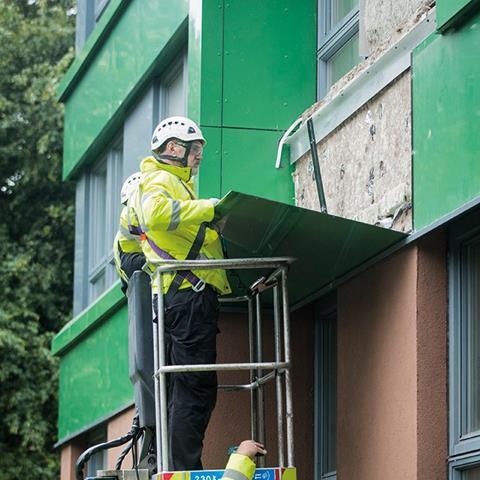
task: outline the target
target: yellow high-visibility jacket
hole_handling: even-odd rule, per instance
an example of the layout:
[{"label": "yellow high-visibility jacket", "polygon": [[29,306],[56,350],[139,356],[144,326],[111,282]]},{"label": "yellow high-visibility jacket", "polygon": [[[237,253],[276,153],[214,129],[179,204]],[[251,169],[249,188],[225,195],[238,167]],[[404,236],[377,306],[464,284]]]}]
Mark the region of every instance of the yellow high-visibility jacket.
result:
[{"label": "yellow high-visibility jacket", "polygon": [[118,274],[125,283],[128,283],[128,278],[121,266],[121,252],[126,253],[142,253],[142,248],[139,236],[131,234],[129,230],[129,224],[128,211],[127,207],[124,207],[121,212],[119,226],[119,230],[116,235],[113,244],[113,250],[115,266]]},{"label": "yellow high-visibility jacket", "polygon": [[[196,199],[191,178],[191,169],[162,164],[150,156],[142,160],[140,167],[142,174],[138,189],[130,198],[128,205],[134,211],[131,217],[135,216],[142,230],[150,240],[177,260],[182,260],[186,258],[195,239],[201,224],[212,220],[214,216],[214,207],[211,201]],[[197,259],[223,259],[222,245],[218,233],[207,226],[204,240]],[[193,270],[194,274],[212,286],[221,294],[231,293],[231,289],[224,270]],[[148,260],[161,259],[144,237],[141,241],[143,252]],[[174,275],[166,273],[163,277],[163,287],[164,293],[168,290]],[[192,287],[188,281],[184,280],[181,285],[180,289]],[[152,289],[156,292],[156,286],[152,284]]]},{"label": "yellow high-visibility jacket", "polygon": [[222,478],[225,480],[250,480],[252,479],[256,469],[255,463],[247,456],[235,453],[231,454],[228,462],[225,468],[224,474]]}]

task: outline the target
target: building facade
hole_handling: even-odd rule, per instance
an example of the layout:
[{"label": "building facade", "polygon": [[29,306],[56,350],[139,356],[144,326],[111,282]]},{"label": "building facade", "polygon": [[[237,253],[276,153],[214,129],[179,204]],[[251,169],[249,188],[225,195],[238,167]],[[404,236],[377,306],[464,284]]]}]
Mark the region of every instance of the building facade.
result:
[{"label": "building facade", "polygon": [[[65,104],[64,176],[77,184],[73,319],[55,337],[51,348],[60,359],[58,448],[61,452],[61,479],[72,479],[75,460],[86,447],[128,432],[133,414],[133,392],[128,376],[128,323],[126,303],[115,274],[111,246],[117,227],[122,182],[148,153],[151,134],[158,120],[170,115],[188,115],[199,123],[208,142],[197,184],[200,197],[220,197],[233,190],[313,210],[320,210],[314,163],[318,161],[329,215],[405,233],[405,238],[389,249],[381,251],[354,270],[333,278],[306,301],[292,307],[292,340],[296,457],[299,478],[378,479],[392,478],[473,480],[480,477],[480,315],[477,289],[480,269],[480,160],[480,62],[480,6],[476,0],[194,0],[79,0],[77,7],[77,56],[59,87],[60,100]],[[206,436],[204,463],[210,469],[224,465],[228,447],[249,436],[248,402],[239,402],[233,393],[221,393]],[[249,345],[242,315],[222,312],[218,339],[219,361],[245,361]],[[274,408],[267,398],[267,447],[275,451]],[[118,449],[90,460],[89,470],[114,465]],[[318,247],[306,241],[292,247],[292,255],[308,257]],[[313,127],[314,141],[308,133],[307,119]],[[266,355],[273,352],[266,341]],[[277,462],[274,453],[267,463]]]}]

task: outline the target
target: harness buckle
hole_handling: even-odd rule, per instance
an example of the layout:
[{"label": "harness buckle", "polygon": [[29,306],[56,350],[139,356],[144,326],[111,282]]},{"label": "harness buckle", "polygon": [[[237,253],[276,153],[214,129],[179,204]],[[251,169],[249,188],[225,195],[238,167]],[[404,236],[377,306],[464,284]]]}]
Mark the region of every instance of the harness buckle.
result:
[{"label": "harness buckle", "polygon": [[204,280],[200,279],[201,280],[194,285],[192,285],[192,290],[196,292],[200,292],[204,290],[206,286],[206,282]]}]

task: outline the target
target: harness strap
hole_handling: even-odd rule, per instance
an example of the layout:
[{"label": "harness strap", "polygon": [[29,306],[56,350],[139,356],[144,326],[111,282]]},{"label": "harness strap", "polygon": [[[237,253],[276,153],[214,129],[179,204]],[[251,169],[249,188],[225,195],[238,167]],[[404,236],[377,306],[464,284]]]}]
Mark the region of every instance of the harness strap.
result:
[{"label": "harness strap", "polygon": [[[196,275],[190,270],[181,270],[176,273],[166,294],[166,298],[171,299],[176,293],[183,282],[183,280],[187,280],[192,286],[195,291],[201,291],[205,286],[205,282]],[[132,234],[139,235],[141,240],[146,240],[154,252],[161,258],[167,260],[176,260],[176,258],[161,248],[138,226],[129,225],[129,229]],[[204,221],[200,226],[195,239],[185,259],[190,260],[197,258],[204,241],[207,224]]]},{"label": "harness strap", "polygon": [[[172,281],[166,294],[166,300],[169,301],[177,292],[183,282],[184,277],[192,284],[194,291],[202,291],[205,287],[205,282],[195,275],[189,270],[182,270],[177,272]],[[204,242],[207,225],[204,221],[200,226],[194,241],[185,259],[186,260],[193,260],[197,258]],[[190,277],[195,277],[200,283],[196,282],[195,284],[191,281]]]}]

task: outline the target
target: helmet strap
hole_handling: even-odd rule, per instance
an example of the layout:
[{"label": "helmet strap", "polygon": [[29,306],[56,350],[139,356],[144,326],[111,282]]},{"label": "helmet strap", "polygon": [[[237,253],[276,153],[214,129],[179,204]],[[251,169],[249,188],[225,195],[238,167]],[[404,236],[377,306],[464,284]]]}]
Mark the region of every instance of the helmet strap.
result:
[{"label": "helmet strap", "polygon": [[191,147],[191,142],[177,142],[186,149],[183,157],[184,158],[166,154],[158,154],[154,152],[153,153],[154,158],[161,163],[167,163],[162,160],[168,160],[172,161],[179,162],[183,168],[188,167],[188,158],[190,153]]}]

